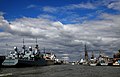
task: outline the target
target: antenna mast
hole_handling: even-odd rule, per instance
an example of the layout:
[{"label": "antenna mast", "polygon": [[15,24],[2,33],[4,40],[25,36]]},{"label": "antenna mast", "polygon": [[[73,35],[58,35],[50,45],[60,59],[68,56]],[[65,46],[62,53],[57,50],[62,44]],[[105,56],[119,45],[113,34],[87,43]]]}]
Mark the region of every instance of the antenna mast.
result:
[{"label": "antenna mast", "polygon": [[24,37],[23,39],[23,47],[24,45]]}]

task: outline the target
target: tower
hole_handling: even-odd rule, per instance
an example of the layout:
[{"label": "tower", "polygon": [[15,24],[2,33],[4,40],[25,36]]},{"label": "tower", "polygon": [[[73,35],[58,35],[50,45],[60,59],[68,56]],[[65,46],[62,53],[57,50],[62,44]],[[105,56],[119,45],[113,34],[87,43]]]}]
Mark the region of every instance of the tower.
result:
[{"label": "tower", "polygon": [[88,61],[88,56],[87,47],[85,43],[84,47],[85,55],[85,60]]}]

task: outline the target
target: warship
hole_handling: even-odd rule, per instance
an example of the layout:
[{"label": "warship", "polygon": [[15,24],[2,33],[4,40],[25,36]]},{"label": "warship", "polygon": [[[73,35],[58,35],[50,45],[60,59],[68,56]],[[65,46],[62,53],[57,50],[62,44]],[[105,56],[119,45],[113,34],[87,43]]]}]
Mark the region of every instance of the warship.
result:
[{"label": "warship", "polygon": [[16,47],[14,47],[14,51],[12,52],[10,52],[10,53],[3,62],[2,65],[5,66],[10,66],[15,67],[13,66],[17,67],[15,66],[19,67],[30,66],[42,66],[54,64],[55,60],[55,55],[54,54],[42,53],[40,51],[37,43],[37,39],[36,41],[36,45],[33,51],[32,47],[28,47],[30,48],[27,50],[25,44],[24,46],[24,41],[23,39],[23,44],[22,51],[18,51],[18,48]]}]

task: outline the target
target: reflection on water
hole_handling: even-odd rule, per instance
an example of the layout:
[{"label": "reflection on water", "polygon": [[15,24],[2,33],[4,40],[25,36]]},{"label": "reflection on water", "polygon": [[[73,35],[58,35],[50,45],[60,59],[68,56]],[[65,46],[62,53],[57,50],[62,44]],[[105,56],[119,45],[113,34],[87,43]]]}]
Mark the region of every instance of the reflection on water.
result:
[{"label": "reflection on water", "polygon": [[34,67],[18,68],[1,68],[0,71],[0,76],[5,76],[20,77],[39,77],[37,76],[42,77],[120,77],[120,67],[103,66],[99,66],[93,67],[89,66],[75,65],[74,66],[70,65],[53,65],[51,66],[38,67]]}]

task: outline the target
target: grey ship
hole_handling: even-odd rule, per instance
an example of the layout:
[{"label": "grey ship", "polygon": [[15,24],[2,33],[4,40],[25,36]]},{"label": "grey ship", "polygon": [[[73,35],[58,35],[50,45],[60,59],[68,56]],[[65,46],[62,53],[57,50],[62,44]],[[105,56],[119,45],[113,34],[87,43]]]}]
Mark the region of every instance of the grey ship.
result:
[{"label": "grey ship", "polygon": [[10,52],[10,53],[6,58],[2,64],[4,66],[13,66],[17,67],[15,66],[19,67],[32,66],[41,66],[50,65],[55,63],[55,55],[53,54],[49,54],[48,56],[48,53],[44,53],[44,54],[41,53],[37,44],[37,42],[35,48],[33,51],[32,47],[29,47],[28,51],[27,49],[26,51],[26,47],[23,43],[22,51],[20,52],[19,52],[17,47],[14,47],[14,52]]}]

